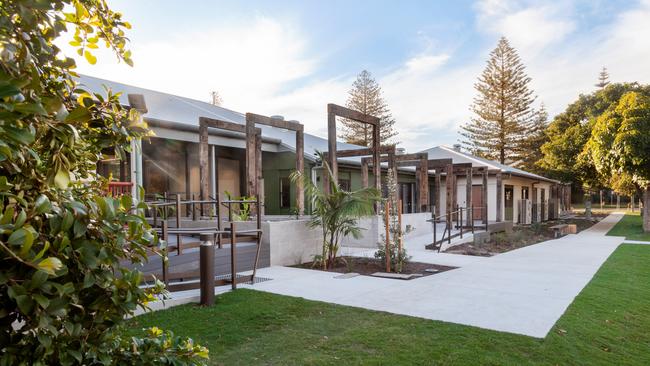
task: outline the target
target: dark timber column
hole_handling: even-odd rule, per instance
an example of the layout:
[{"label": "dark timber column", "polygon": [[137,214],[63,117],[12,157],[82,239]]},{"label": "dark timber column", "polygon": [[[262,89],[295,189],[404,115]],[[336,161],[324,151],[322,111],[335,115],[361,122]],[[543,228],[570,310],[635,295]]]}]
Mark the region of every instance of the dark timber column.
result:
[{"label": "dark timber column", "polygon": [[473,212],[470,216],[472,205],[472,185],[473,181],[472,168],[467,168],[466,171],[466,207],[467,225],[470,226],[473,219]]},{"label": "dark timber column", "polygon": [[496,172],[496,202],[497,200],[496,207],[496,221],[501,223],[502,219],[502,208],[503,204],[502,191],[502,175],[499,171],[497,174]]},{"label": "dark timber column", "polygon": [[[333,111],[331,111],[331,107],[332,106],[328,105],[328,151],[329,165],[332,172],[333,178],[337,183],[338,181],[337,153],[336,138],[336,117]],[[329,193],[329,184],[328,184],[329,179],[324,177],[328,175],[327,174],[326,168],[323,173],[324,191]]]},{"label": "dark timber column", "polygon": [[[296,132],[296,169],[300,174],[304,175],[304,134],[302,124]],[[296,205],[298,212],[300,216],[304,215],[304,206],[305,202],[304,195],[304,183],[302,179],[299,179],[296,183]]]},{"label": "dark timber column", "polygon": [[[260,196],[260,191],[263,191],[262,182],[263,182],[262,169],[261,131],[261,130],[255,134],[255,184],[254,189],[255,197]],[[259,213],[260,215],[264,215],[264,195],[262,194],[260,198]],[[254,205],[251,211],[255,211],[255,207]]]},{"label": "dark timber column", "polygon": [[483,172],[483,179],[482,192],[483,190],[482,205],[483,205],[482,212],[483,223],[487,225],[488,217],[488,171],[486,167]]},{"label": "dark timber column", "polygon": [[419,212],[427,212],[429,205],[429,192],[428,169],[428,162],[427,157],[422,157],[418,165],[419,168],[417,172],[420,176],[420,208]]},{"label": "dark timber column", "polygon": [[362,187],[364,188],[368,188],[368,161],[364,158],[363,157],[361,164],[361,179]]},{"label": "dark timber column", "polygon": [[446,216],[449,218],[453,209],[453,165],[449,164],[446,168],[446,178],[445,182],[446,188],[446,210],[445,214],[449,216]]},{"label": "dark timber column", "polygon": [[256,160],[257,160],[256,151],[256,137],[252,138],[250,137],[256,135],[255,128],[255,123],[250,120],[246,120],[246,127],[246,159],[245,163],[246,169],[246,196],[253,196],[257,194],[256,188],[257,184]]},{"label": "dark timber column", "polygon": [[208,128],[204,123],[200,123],[199,132],[199,146],[200,190],[201,200],[207,200],[209,195],[209,189],[210,191],[209,182],[210,173],[209,168],[209,158],[208,154],[209,150],[208,141]]},{"label": "dark timber column", "polygon": [[379,121],[377,118],[377,124],[373,125],[373,165],[373,173],[375,176],[375,188],[381,192],[381,176],[380,153],[380,134]]},{"label": "dark timber column", "polygon": [[440,170],[442,169],[437,168],[435,172],[434,192],[435,202],[435,214],[437,217],[440,216],[441,196],[441,174]]}]

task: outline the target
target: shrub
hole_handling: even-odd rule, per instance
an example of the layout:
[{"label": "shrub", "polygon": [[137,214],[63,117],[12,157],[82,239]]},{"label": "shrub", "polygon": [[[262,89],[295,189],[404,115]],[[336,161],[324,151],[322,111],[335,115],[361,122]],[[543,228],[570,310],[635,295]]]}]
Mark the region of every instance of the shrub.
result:
[{"label": "shrub", "polygon": [[[66,28],[73,35],[70,44],[91,63],[97,61],[91,52],[100,41],[110,46],[122,61],[131,64],[123,30],[131,26],[101,0],[3,0],[0,9],[0,194],[0,365],[43,364],[174,364],[207,357],[207,350],[193,346],[189,340],[170,341],[183,347],[167,347],[171,335],[159,342],[155,339],[123,339],[120,327],[124,319],[164,290],[159,281],[147,290],[140,287],[141,272],[124,269],[123,262],[140,263],[147,259],[147,249],[160,249],[163,245],[138,212],[146,207],[134,203],[131,197],[114,198],[105,196],[105,180],[96,174],[96,165],[105,149],[114,149],[117,156],[124,157],[133,139],[145,137],[149,132],[136,111],[123,108],[116,93],[92,94],[78,88],[73,76],[74,60],[64,57],[54,42]],[[150,351],[138,353],[144,347]]]}]

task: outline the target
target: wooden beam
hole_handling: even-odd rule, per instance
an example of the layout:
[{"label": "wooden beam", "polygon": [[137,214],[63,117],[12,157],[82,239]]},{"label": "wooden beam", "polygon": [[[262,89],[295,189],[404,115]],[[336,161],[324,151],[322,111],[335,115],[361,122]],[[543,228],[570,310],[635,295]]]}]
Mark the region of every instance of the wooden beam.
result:
[{"label": "wooden beam", "polygon": [[431,159],[429,160],[428,161],[428,169],[430,170],[434,169],[438,170],[443,169],[449,165],[450,164],[452,164],[452,159]]},{"label": "wooden beam", "polygon": [[209,169],[209,158],[208,154],[210,149],[208,143],[208,127],[204,124],[200,124],[199,129],[199,166],[200,190],[201,200],[207,200],[209,196],[209,178],[210,174]]},{"label": "wooden beam", "polygon": [[483,204],[482,215],[484,224],[487,224],[488,218],[488,169],[484,170],[482,175],[483,181],[482,187],[483,193],[483,199],[482,197]]},{"label": "wooden beam", "polygon": [[377,117],[359,112],[359,111],[354,110],[334,104],[328,104],[328,114],[332,113],[333,114],[340,117],[376,126],[378,126],[380,119]]},{"label": "wooden beam", "polygon": [[500,172],[496,174],[496,221],[501,223],[502,219],[502,208],[503,204],[502,181],[502,175]]},{"label": "wooden beam", "polygon": [[204,125],[209,128],[213,128],[225,130],[235,132],[246,133],[246,126],[241,124],[205,117],[199,117],[199,126]]},{"label": "wooden beam", "polygon": [[[304,162],[304,133],[302,128],[296,132],[296,170],[302,174],[305,175]],[[296,183],[296,205],[298,212],[300,216],[304,215],[305,202],[304,189],[304,183],[302,179],[299,179]]]},{"label": "wooden beam", "polygon": [[[453,210],[453,194],[454,174],[447,174],[445,180],[446,184],[446,210],[445,214],[450,215]],[[447,171],[453,171],[453,167],[452,164],[448,164],[446,168]],[[446,216],[449,218],[451,216]]]},{"label": "wooden beam", "polygon": [[[340,150],[336,153],[337,158],[352,157],[368,157],[372,158],[374,152],[373,148],[362,148],[358,149],[354,149]],[[380,154],[387,154],[391,152],[395,153],[395,147],[391,145],[392,146],[380,146],[379,148]],[[384,157],[381,161],[385,162],[388,161],[387,158]],[[329,153],[324,153],[325,157],[329,157]]]},{"label": "wooden beam", "polygon": [[441,173],[436,171],[435,176],[434,188],[435,206],[435,214],[436,216],[440,216],[441,196]]},{"label": "wooden beam", "polygon": [[368,178],[369,180],[368,173],[368,162],[365,157],[361,162],[361,175],[362,187],[367,189],[368,185]]},{"label": "wooden beam", "polygon": [[304,131],[304,126],[298,122],[292,121],[288,121],[281,119],[277,118],[273,118],[253,113],[246,113],[246,121],[251,121],[255,124],[259,124],[284,129],[295,131]]},{"label": "wooden beam", "polygon": [[473,180],[472,167],[466,169],[466,207],[467,225],[470,226],[472,222],[473,218],[473,213],[471,209],[472,207],[472,190]]},{"label": "wooden beam", "polygon": [[256,214],[260,215],[264,215],[264,197],[259,193],[264,190],[261,186],[263,182],[262,166],[261,133],[257,133],[255,136],[255,182],[254,195],[250,195],[253,197],[260,197],[261,204],[257,205],[251,205],[252,211],[260,210]]},{"label": "wooden beam", "polygon": [[419,188],[420,194],[420,205],[419,212],[425,212],[429,211],[429,179],[427,166],[428,154],[424,154],[421,158],[419,164],[417,168],[417,173],[419,173],[420,179],[420,184]]},{"label": "wooden beam", "polygon": [[[328,113],[328,150],[329,166],[332,172],[333,179],[338,183],[337,149],[336,140],[337,135],[336,130],[336,113],[332,109],[329,104],[327,109]],[[329,174],[325,170],[324,174],[324,191],[329,193],[329,184],[325,184],[329,181],[329,177],[325,177]]]},{"label": "wooden beam", "polygon": [[255,131],[255,124],[250,121],[246,121],[246,143],[245,162],[246,196],[253,196],[257,195],[257,170],[256,166],[257,160],[256,148],[257,146],[256,141],[257,137]]},{"label": "wooden beam", "polygon": [[[380,158],[381,154],[380,149],[380,133],[379,118],[373,117],[375,121],[372,128],[373,134],[373,156],[374,160],[373,172],[375,176],[375,188],[381,192],[381,175]],[[379,210],[377,204],[377,213]],[[393,155],[394,153],[394,145],[393,147]]]}]

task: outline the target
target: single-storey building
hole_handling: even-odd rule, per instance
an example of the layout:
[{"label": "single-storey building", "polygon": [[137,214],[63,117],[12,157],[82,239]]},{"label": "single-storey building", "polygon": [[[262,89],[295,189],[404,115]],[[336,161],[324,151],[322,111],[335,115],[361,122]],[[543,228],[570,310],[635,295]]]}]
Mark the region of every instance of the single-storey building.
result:
[{"label": "single-storey building", "polygon": [[[421,152],[427,154],[429,160],[450,160],[454,167],[450,169],[427,168],[428,182],[418,183],[419,178],[416,167],[399,165],[397,179],[404,213],[428,212],[443,216],[448,209],[447,201],[452,200],[456,203],[451,207],[467,207],[470,201],[475,219],[493,221],[512,221],[516,223],[528,223],[558,216],[561,211],[568,208],[570,200],[564,185],[556,181],[462,152],[459,147],[438,146]],[[239,125],[246,125],[246,114],[197,100],[83,75],[78,82],[89,91],[102,92],[104,85],[113,90],[122,92],[121,100],[126,105],[130,104],[129,95],[141,95],[146,107],[145,119],[155,136],[135,147],[127,162],[108,157],[97,167],[100,173],[120,182],[134,182],[143,187],[149,196],[178,194],[187,199],[200,196],[200,167],[199,118],[209,118]],[[289,176],[296,168],[296,131],[269,126],[259,126],[261,133],[261,183],[258,191],[264,202],[266,215],[283,215],[296,214],[297,191]],[[218,129],[210,129],[208,135],[208,163],[210,196],[224,199],[226,195],[241,196],[246,195],[246,134]],[[338,182],[346,189],[358,189],[374,179],[371,172],[364,177],[362,157],[338,157]],[[322,182],[322,166],[315,151],[327,152],[329,140],[304,132],[304,173],[314,182]],[[428,204],[416,204],[424,186],[428,187]],[[338,150],[360,149],[360,146],[336,142]],[[310,212],[309,201],[305,200],[305,214]],[[467,185],[467,172],[472,172],[471,184]],[[447,189],[447,182],[452,182],[454,189]],[[388,164],[382,163],[383,177]],[[447,178],[452,171],[453,179]]]}]

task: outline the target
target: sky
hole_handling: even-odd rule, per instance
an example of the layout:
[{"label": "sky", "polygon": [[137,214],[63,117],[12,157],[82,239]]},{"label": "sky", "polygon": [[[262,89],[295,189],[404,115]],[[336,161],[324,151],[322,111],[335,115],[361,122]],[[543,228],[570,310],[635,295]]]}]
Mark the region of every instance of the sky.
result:
[{"label": "sky", "polygon": [[[476,94],[474,85],[498,39],[504,35],[517,50],[532,80],[530,86],[537,96],[535,108],[543,102],[551,116],[561,112],[582,93],[593,92],[601,67],[607,67],[612,82],[636,81],[650,84],[650,0],[630,1],[519,1],[501,0],[457,1],[282,1],[108,0],[112,9],[121,12],[133,27],[128,33],[135,66],[131,67],[119,62],[107,51],[98,52],[99,60],[95,66],[78,59],[78,72],[94,76],[210,102],[210,91],[217,90],[223,99],[223,106],[237,111],[281,116],[304,123],[306,132],[325,137],[327,124],[326,103],[345,104],[352,83],[358,73],[365,69],[372,73],[383,89],[383,95],[396,121],[400,146],[414,152],[442,144],[450,145],[459,142],[459,128],[471,118],[470,106]],[[73,57],[73,50],[62,42],[64,52]]]}]

